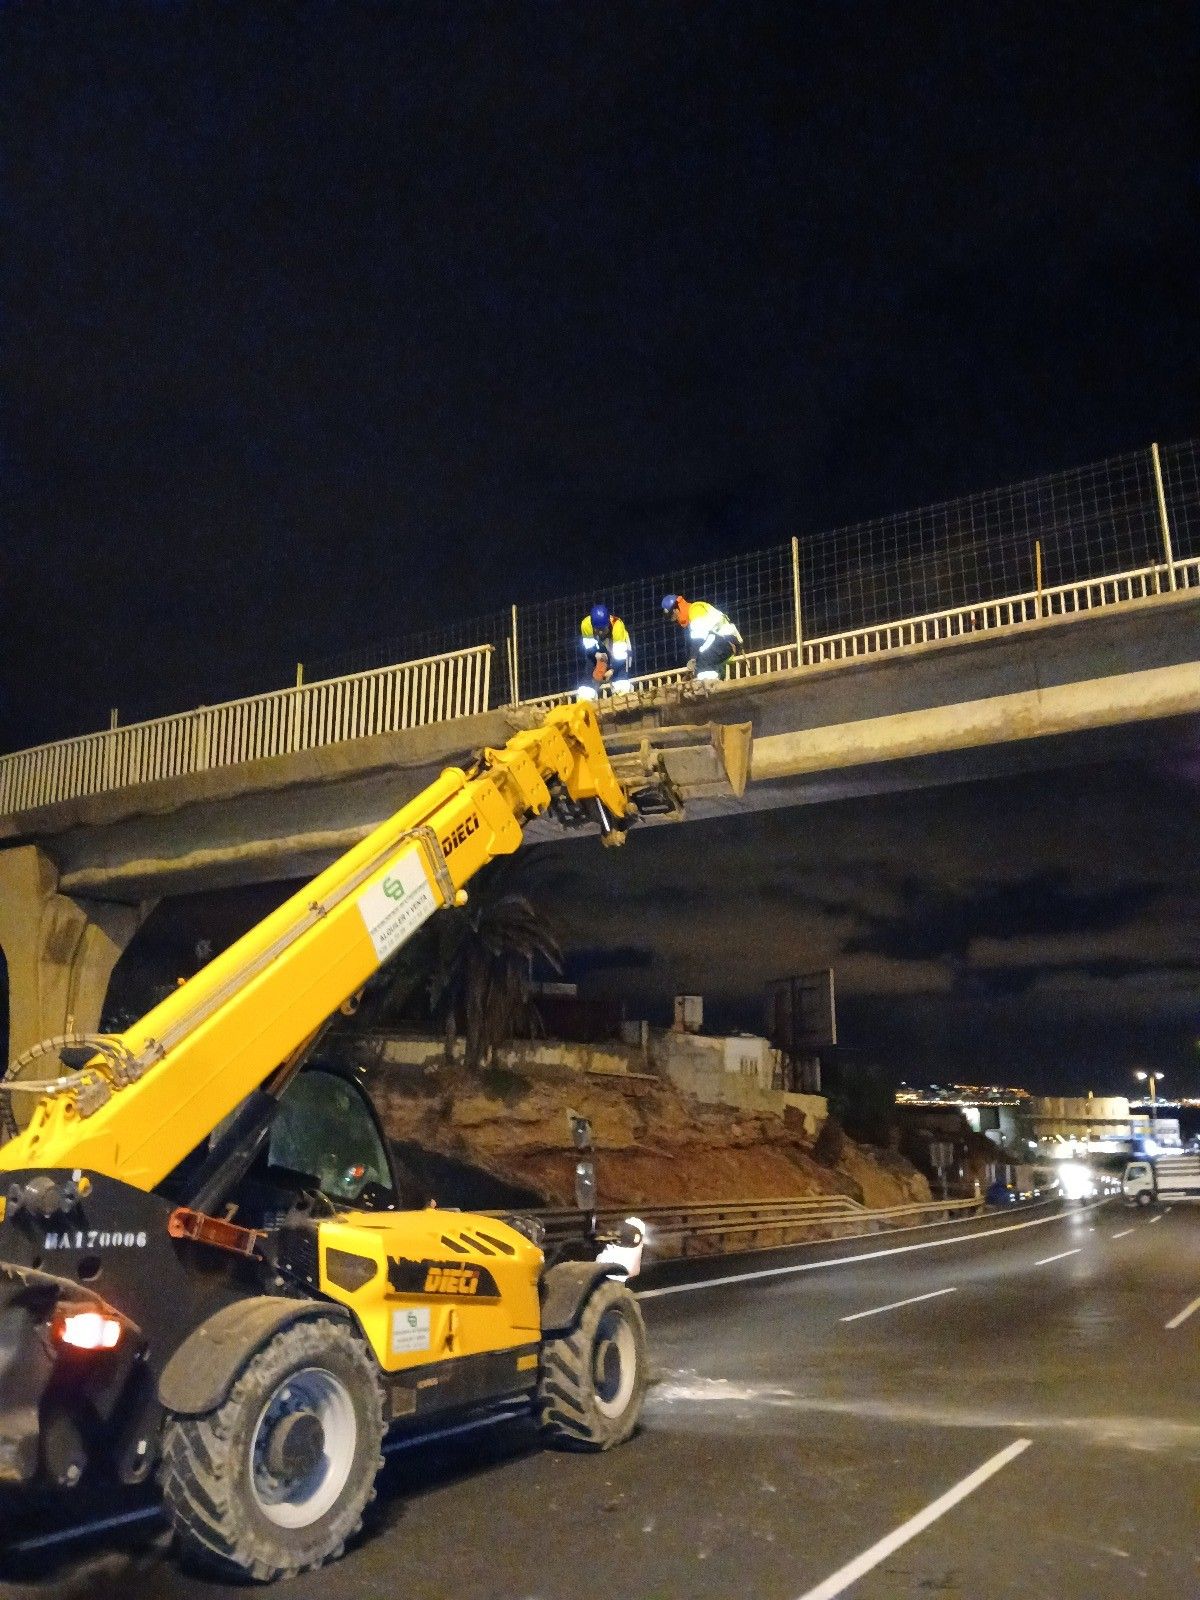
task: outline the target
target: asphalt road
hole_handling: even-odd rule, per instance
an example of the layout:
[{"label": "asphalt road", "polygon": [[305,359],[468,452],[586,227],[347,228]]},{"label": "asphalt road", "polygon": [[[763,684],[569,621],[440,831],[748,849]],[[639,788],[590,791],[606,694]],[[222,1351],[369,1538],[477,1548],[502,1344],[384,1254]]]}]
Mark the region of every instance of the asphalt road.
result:
[{"label": "asphalt road", "polygon": [[[604,1457],[544,1453],[523,1421],[479,1428],[391,1455],[369,1531],[338,1565],[286,1585],[288,1600],[501,1600],[675,1600],[676,1596],[816,1600],[939,1596],[941,1600],[1187,1600],[1200,1594],[1200,1309],[1178,1321],[1200,1294],[1200,1208],[1132,1213],[1113,1203],[1088,1209],[1030,1208],[959,1224],[664,1270],[642,1293],[656,1373],[640,1434]],[[0,1573],[0,1596],[146,1600],[247,1595],[178,1572],[160,1525],[144,1520],[93,1538],[8,1557]]]}]

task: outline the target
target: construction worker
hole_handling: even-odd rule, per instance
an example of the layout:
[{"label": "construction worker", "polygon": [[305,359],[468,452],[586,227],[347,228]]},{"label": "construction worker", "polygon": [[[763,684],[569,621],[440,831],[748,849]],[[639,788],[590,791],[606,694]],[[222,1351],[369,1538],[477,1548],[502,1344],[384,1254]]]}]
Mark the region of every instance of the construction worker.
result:
[{"label": "construction worker", "polygon": [[689,669],[696,681],[715,681],[723,676],[725,665],[743,643],[741,633],[726,614],[708,602],[687,600],[682,595],[668,594],[662,598],[662,609],[669,619],[678,623],[686,631],[690,649]]},{"label": "construction worker", "polygon": [[581,622],[580,632],[585,661],[589,670],[589,680],[581,683],[577,692],[577,700],[596,700],[602,687],[607,687],[614,693],[623,693],[631,689],[629,676],[632,653],[632,642],[624,621],[613,615],[605,604],[595,604]]}]

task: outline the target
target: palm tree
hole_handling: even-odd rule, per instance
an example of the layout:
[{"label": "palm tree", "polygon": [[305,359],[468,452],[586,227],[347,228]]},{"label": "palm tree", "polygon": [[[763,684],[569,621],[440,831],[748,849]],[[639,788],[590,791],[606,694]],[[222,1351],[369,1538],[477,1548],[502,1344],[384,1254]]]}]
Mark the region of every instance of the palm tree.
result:
[{"label": "palm tree", "polygon": [[456,1036],[464,1037],[464,1066],[473,1072],[490,1064],[498,1047],[528,1030],[537,1017],[530,998],[534,958],[540,958],[556,972],[561,971],[562,957],[558,942],[546,919],[522,893],[493,891],[475,894],[465,908],[451,908],[439,919],[437,964],[430,982],[430,999],[434,1014],[443,1016],[446,1034],[446,1054],[449,1061]]},{"label": "palm tree", "polygon": [[479,878],[466,906],[444,908],[389,966],[385,977],[367,993],[355,1021],[366,1032],[400,1016],[441,1022],[445,1030],[447,1064],[451,1061],[457,1036],[465,1038],[464,1066],[475,1071],[490,1064],[499,1045],[528,1032],[538,1019],[531,1000],[531,976],[534,960],[539,958],[555,972],[561,971],[562,956],[556,935],[544,916],[515,885],[519,879],[509,863],[500,863]]}]

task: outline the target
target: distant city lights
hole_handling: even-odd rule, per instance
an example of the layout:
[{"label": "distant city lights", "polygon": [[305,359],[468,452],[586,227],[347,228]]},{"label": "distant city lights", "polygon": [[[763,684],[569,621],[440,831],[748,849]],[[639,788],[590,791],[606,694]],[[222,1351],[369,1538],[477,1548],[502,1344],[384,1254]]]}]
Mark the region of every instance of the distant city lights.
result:
[{"label": "distant city lights", "polygon": [[902,1083],[895,1093],[895,1104],[956,1106],[963,1107],[979,1106],[1018,1105],[1031,1100],[1030,1092],[1020,1088],[991,1085],[980,1086],[963,1084],[935,1085],[915,1087]]}]

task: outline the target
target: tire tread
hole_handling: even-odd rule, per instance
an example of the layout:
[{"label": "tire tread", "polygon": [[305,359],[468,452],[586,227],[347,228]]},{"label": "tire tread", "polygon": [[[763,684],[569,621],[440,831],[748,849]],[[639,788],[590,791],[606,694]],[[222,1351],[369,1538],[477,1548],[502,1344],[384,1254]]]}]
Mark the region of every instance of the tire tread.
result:
[{"label": "tire tread", "polygon": [[327,1359],[332,1345],[362,1382],[361,1396],[366,1397],[370,1426],[378,1430],[371,1448],[377,1465],[383,1433],[381,1389],[373,1356],[343,1321],[320,1315],[291,1325],[275,1335],[253,1356],[216,1411],[197,1417],[167,1414],[159,1475],[164,1499],[181,1552],[198,1566],[220,1577],[241,1576],[264,1582],[315,1569],[341,1554],[346,1541],[361,1528],[363,1509],[373,1495],[373,1478],[360,1502],[333,1523],[324,1542],[304,1544],[303,1530],[279,1530],[279,1547],[272,1549],[245,1515],[240,1500],[242,1471],[230,1458],[230,1441],[248,1406],[257,1404],[279,1361],[281,1348],[297,1368]]},{"label": "tire tread", "polygon": [[[609,1279],[598,1284],[584,1304],[578,1324],[567,1333],[544,1339],[535,1408],[539,1426],[548,1442],[560,1448],[580,1450],[605,1450],[627,1439],[636,1427],[646,1384],[645,1332],[640,1310],[628,1286]],[[617,1307],[633,1329],[638,1369],[630,1402],[621,1418],[608,1418],[596,1407],[592,1365],[594,1342],[602,1317]]]}]

